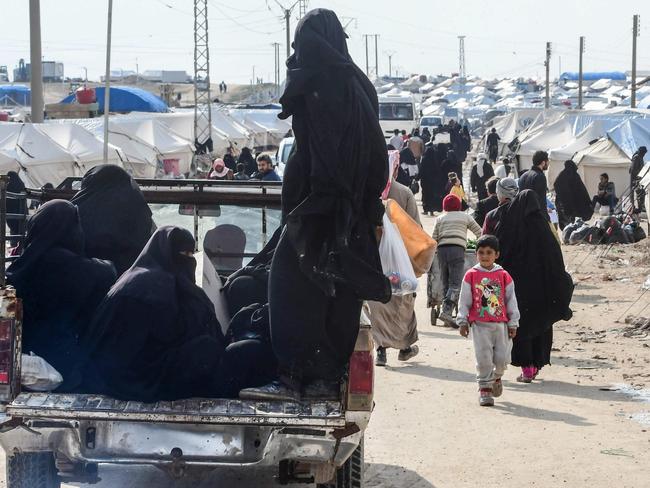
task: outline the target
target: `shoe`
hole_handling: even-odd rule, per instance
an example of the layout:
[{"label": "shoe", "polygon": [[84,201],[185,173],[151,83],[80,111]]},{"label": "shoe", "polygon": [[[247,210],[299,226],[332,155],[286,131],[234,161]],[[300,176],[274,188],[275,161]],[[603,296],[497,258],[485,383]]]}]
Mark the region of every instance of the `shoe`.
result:
[{"label": "shoe", "polygon": [[482,388],[480,389],[479,398],[479,405],[482,406],[494,406],[493,392],[491,388]]},{"label": "shoe", "polygon": [[494,382],[492,389],[492,393],[494,398],[502,396],[503,391],[503,385],[501,379],[502,378],[497,378]]},{"label": "shoe", "polygon": [[517,382],[526,383],[531,383],[535,377],[536,376],[536,372],[534,367],[522,367],[522,373],[516,379]]},{"label": "shoe", "polygon": [[339,399],[340,393],[340,383],[337,381],[315,380],[306,385],[303,390],[303,398],[326,400],[335,400]]},{"label": "shoe", "polygon": [[419,348],[417,345],[413,345],[405,349],[401,349],[398,356],[398,360],[401,361],[407,361],[412,358],[416,356],[419,352]]},{"label": "shoe", "polygon": [[445,326],[457,328],[458,327],[455,320],[452,315],[448,312],[443,310],[440,314],[438,318],[442,321],[444,322]]},{"label": "shoe", "polygon": [[274,381],[266,385],[259,387],[248,388],[244,389],[239,392],[239,398],[246,400],[266,400],[289,401],[300,401],[300,393],[279,381]]},{"label": "shoe", "polygon": [[377,353],[375,363],[376,367],[377,366],[383,367],[387,365],[387,359],[386,348],[382,347],[378,347],[380,348],[377,348]]}]

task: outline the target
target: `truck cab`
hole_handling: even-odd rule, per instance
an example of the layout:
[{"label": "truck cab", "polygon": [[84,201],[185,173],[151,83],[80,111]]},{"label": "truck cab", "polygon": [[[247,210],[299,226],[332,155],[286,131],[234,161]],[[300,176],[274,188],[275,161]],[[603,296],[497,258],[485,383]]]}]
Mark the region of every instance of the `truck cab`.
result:
[{"label": "truck cab", "polygon": [[[193,398],[152,403],[119,400],[101,395],[29,391],[21,386],[21,343],[22,319],[21,302],[14,289],[4,285],[5,252],[2,244],[2,280],[0,284],[0,444],[6,453],[7,488],[56,488],[63,482],[97,483],[100,466],[107,464],[116,466],[147,465],[158,467],[174,478],[181,478],[196,470],[227,468],[244,470],[262,467],[274,467],[278,484],[316,483],[321,488],[363,487],[363,436],[373,410],[374,364],[369,322],[362,316],[360,333],[337,399],[323,400],[304,398],[299,401],[252,401],[233,398]],[[257,253],[280,224],[280,201],[281,183],[196,180],[137,180],[152,211],[157,225],[173,224],[187,228],[195,235],[199,248],[197,256],[204,289],[212,299],[215,291],[214,282],[226,278],[233,270],[233,261],[244,264]],[[217,242],[223,225],[238,226],[247,236],[246,248],[236,251],[215,245],[208,236],[216,231]],[[44,201],[55,198],[70,199],[76,193],[79,179],[71,178],[56,189],[33,191],[19,197]],[[5,177],[0,176],[0,209],[4,209],[7,196]],[[5,243],[5,214],[0,219],[0,239]]]}]

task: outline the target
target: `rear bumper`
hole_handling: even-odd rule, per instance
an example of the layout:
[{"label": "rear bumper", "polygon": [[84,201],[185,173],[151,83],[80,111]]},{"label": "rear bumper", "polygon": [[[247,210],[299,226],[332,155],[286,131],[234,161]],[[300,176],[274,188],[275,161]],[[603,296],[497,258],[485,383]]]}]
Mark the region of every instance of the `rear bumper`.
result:
[{"label": "rear bumper", "polygon": [[350,457],[362,437],[370,414],[351,412],[352,421],[345,428],[314,425],[310,426],[260,426],[248,424],[221,424],[138,422],[104,420],[24,419],[20,422],[9,422],[0,436],[0,443],[7,453],[18,452],[52,451],[76,463],[141,464],[161,466],[210,466],[214,467],[275,466],[282,460],[290,460],[313,464],[330,463],[339,467]]}]

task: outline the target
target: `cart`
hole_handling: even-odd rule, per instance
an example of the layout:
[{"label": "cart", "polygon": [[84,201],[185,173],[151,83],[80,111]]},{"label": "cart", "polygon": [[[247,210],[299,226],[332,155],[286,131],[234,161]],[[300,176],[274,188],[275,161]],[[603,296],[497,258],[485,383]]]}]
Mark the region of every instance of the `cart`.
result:
[{"label": "cart", "polygon": [[[440,270],[436,253],[430,269],[428,273],[427,286],[427,307],[432,309],[430,317],[432,327],[437,325],[437,321],[441,311],[441,306],[444,298],[443,287]],[[467,249],[465,255],[465,260],[464,273],[477,263],[476,252],[474,249]]]}]

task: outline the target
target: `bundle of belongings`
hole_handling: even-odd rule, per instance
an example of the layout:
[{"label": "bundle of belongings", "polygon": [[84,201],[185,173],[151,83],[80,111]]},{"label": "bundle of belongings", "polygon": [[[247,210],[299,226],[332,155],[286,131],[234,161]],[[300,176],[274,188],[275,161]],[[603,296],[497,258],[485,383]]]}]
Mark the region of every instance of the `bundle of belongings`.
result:
[{"label": "bundle of belongings", "polygon": [[617,214],[596,220],[594,224],[590,224],[580,218],[576,218],[574,222],[568,225],[563,229],[562,238],[564,244],[573,245],[582,243],[599,244],[614,244],[618,243],[625,244],[635,243],[646,238],[646,234],[639,222],[629,215],[623,214]]}]

